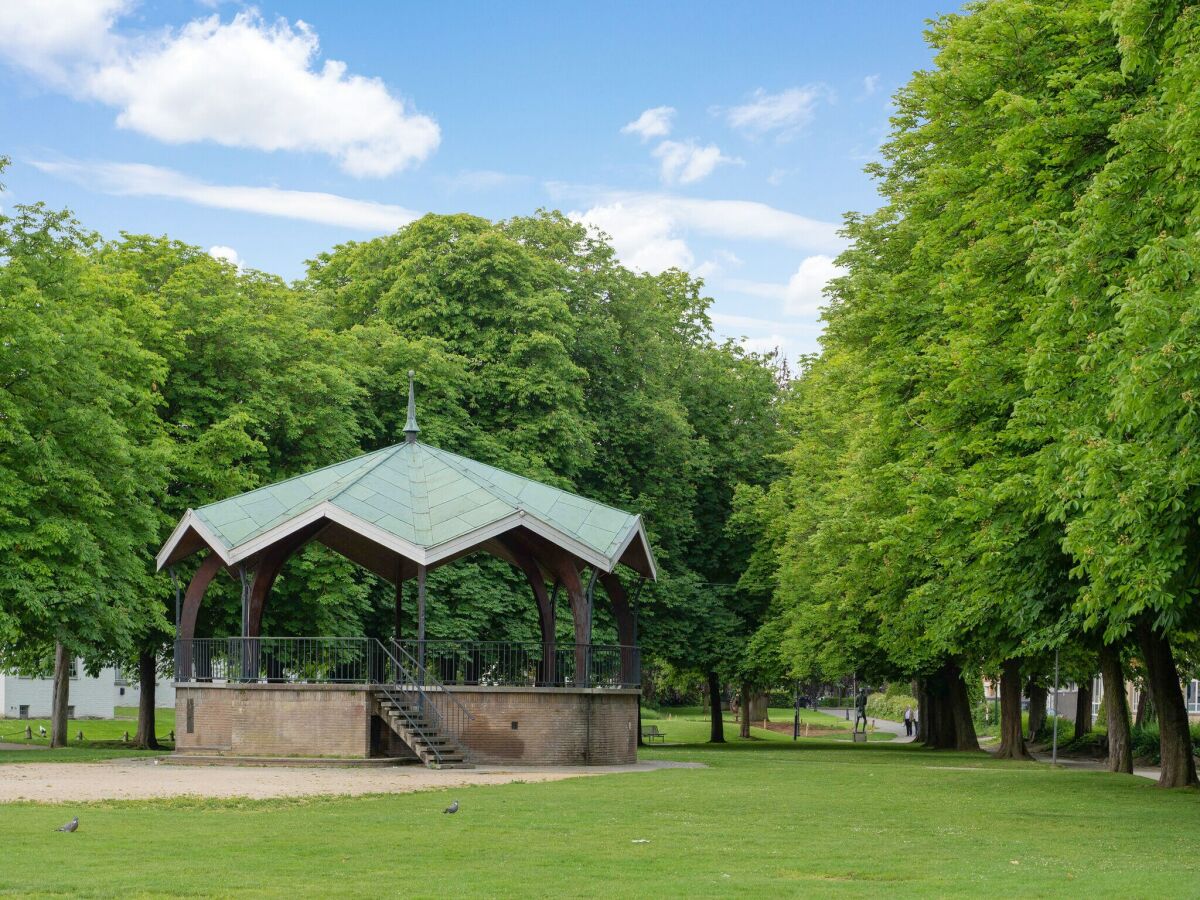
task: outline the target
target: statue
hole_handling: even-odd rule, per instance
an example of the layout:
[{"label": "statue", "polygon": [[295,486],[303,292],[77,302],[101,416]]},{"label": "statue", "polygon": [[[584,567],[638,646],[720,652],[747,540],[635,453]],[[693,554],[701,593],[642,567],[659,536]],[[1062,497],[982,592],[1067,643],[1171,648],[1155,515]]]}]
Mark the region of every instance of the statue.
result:
[{"label": "statue", "polygon": [[862,722],[862,730],[864,734],[867,729],[867,716],[866,711],[868,695],[865,687],[860,689],[856,697],[856,716],[854,725],[854,729],[857,733],[860,718]]}]

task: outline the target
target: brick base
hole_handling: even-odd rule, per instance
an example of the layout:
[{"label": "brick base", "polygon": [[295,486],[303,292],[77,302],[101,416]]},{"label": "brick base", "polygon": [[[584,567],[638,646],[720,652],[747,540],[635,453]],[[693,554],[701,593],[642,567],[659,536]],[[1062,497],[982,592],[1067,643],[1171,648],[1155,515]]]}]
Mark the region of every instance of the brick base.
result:
[{"label": "brick base", "polygon": [[[360,685],[218,684],[178,684],[176,692],[176,752],[256,757],[318,756],[351,758],[410,755],[386,725],[371,713],[374,705],[371,692]],[[633,690],[607,690],[464,687],[451,690],[473,717],[457,738],[469,749],[472,762],[541,765],[606,765],[636,762],[637,712],[640,692]]]}]

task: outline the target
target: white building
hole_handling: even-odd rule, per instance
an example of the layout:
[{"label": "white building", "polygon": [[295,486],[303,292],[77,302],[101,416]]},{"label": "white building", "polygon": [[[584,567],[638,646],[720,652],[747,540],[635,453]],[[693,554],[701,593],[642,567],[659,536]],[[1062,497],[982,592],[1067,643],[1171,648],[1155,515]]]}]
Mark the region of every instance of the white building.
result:
[{"label": "white building", "polygon": [[[114,684],[117,672],[112,668],[104,668],[95,678],[85,674],[81,661],[77,660],[70,677],[68,703],[68,718],[114,718]],[[0,701],[5,718],[48,718],[52,713],[53,680],[49,678],[30,678],[18,675],[0,673]]]},{"label": "white building", "polygon": [[[138,706],[140,702],[140,685],[136,676],[124,677],[122,672],[117,672],[113,688],[115,706]],[[173,682],[168,678],[160,677],[155,688],[155,708],[160,709],[175,709],[175,691]]]},{"label": "white building", "polygon": [[[86,674],[81,661],[77,660],[70,678],[68,702],[68,719],[114,718],[116,706],[138,706],[140,691],[136,679],[128,683],[114,667],[105,667],[94,677]],[[30,678],[8,673],[0,673],[0,717],[13,719],[50,718],[52,709],[53,683],[52,678]],[[175,703],[173,683],[161,678],[156,689],[155,704],[157,708],[173,708]]]}]

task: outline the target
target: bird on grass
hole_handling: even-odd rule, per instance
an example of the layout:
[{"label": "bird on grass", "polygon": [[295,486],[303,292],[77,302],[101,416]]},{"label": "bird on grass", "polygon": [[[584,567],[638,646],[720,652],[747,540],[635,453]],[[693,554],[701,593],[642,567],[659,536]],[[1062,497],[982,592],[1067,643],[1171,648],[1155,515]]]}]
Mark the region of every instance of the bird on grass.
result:
[{"label": "bird on grass", "polygon": [[457,800],[454,800],[444,811],[445,814],[455,814],[459,808],[459,804]]},{"label": "bird on grass", "polygon": [[78,829],[79,820],[77,816],[69,822],[56,829],[58,831],[72,833]]}]

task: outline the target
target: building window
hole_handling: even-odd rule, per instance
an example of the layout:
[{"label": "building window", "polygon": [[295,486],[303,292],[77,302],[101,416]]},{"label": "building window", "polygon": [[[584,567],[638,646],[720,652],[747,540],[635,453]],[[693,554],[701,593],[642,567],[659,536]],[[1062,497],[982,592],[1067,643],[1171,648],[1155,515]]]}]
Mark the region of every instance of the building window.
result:
[{"label": "building window", "polygon": [[29,719],[29,712],[30,708],[29,705],[19,705],[19,719]]},{"label": "building window", "polygon": [[75,719],[75,705],[67,705],[67,719]]},{"label": "building window", "polygon": [[1188,682],[1186,688],[1186,698],[1187,712],[1195,714],[1200,714],[1200,680],[1193,679]]}]

